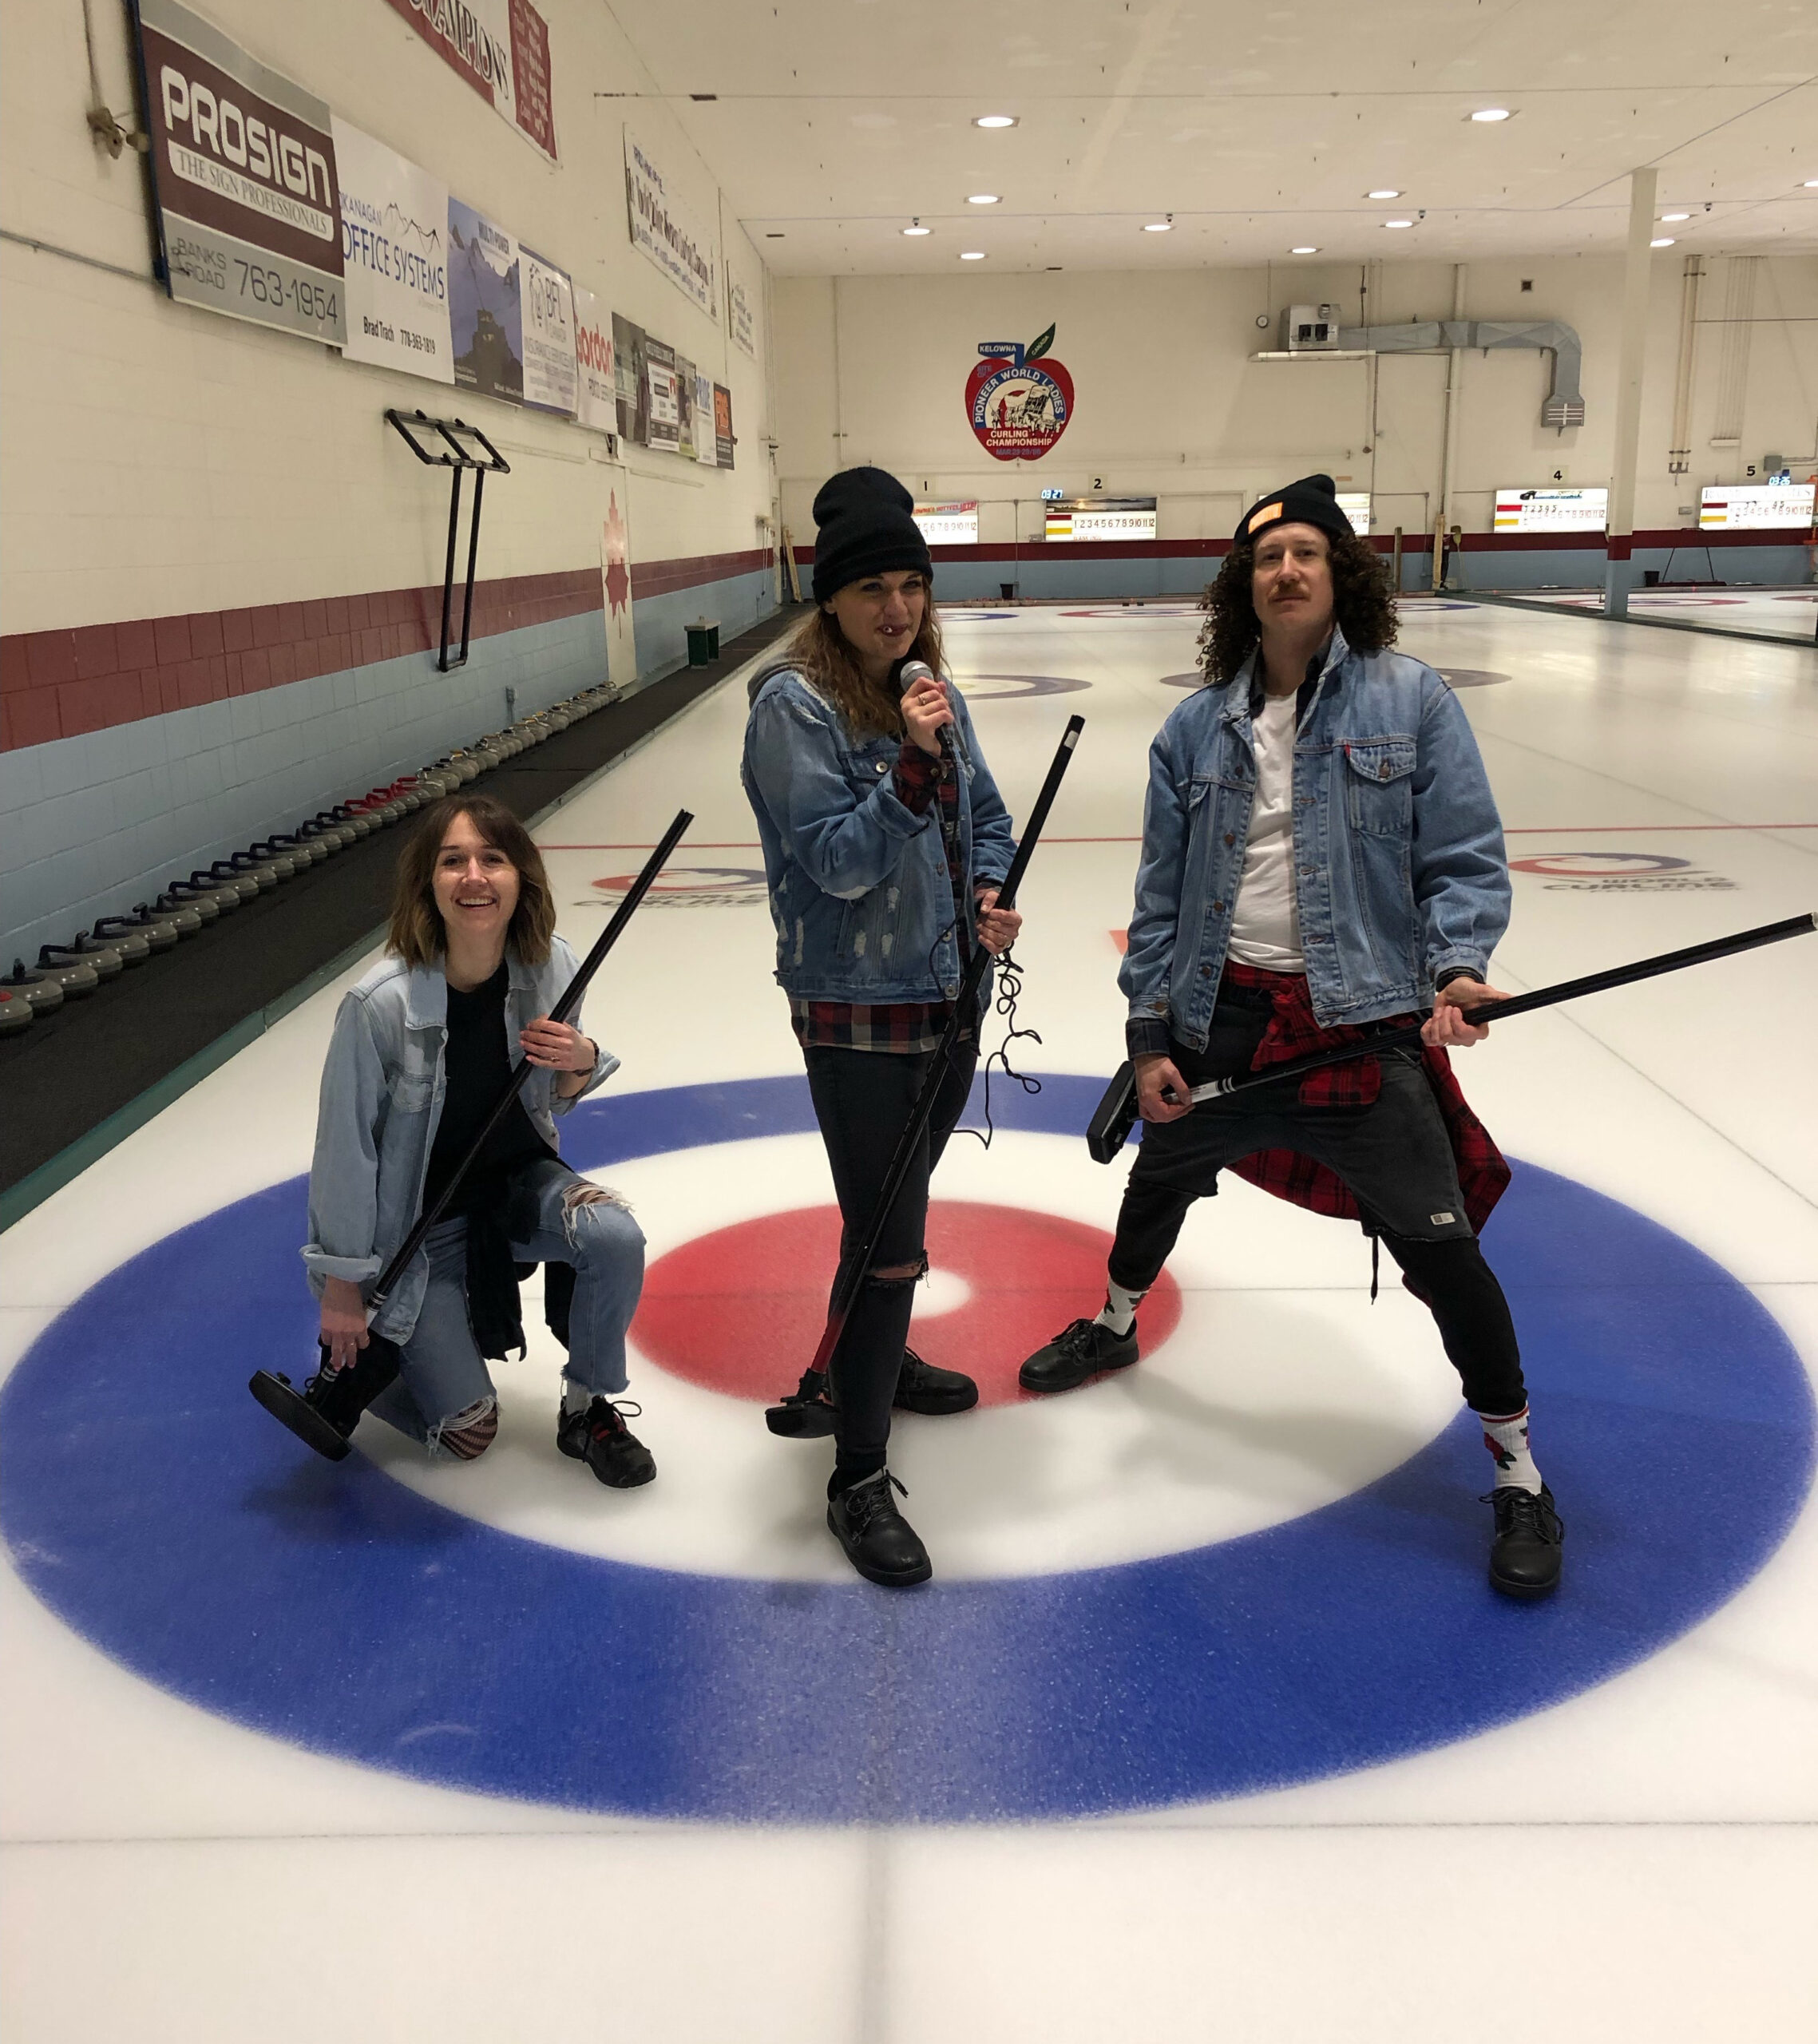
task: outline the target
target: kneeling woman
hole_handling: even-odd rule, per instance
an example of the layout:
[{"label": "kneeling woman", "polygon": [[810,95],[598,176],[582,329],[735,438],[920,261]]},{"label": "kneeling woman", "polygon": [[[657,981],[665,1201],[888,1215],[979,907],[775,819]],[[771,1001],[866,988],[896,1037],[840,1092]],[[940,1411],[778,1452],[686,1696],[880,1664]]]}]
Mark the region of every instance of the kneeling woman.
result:
[{"label": "kneeling woman", "polygon": [[552,1324],[568,1347],[557,1445],[615,1488],[648,1482],[656,1466],[615,1401],[626,1386],[624,1335],[641,1290],[644,1239],[624,1206],[560,1162],[553,1120],[606,1079],[618,1064],[572,1026],[548,1018],[577,967],[574,953],[554,932],[554,903],[540,854],[520,820],[489,797],[449,797],[424,814],[399,862],[386,957],[342,1000],[323,1078],[309,1200],[311,1241],[303,1251],[332,1374],[352,1365],[369,1338],[365,1294],[424,1210],[438,1198],[521,1056],[536,1068],[420,1252],[371,1321],[373,1330],[401,1345],[400,1374],[370,1405],[373,1414],[438,1453],[472,1460],[490,1445],[498,1427],[497,1398],[484,1358],[522,1346],[514,1265],[547,1263]]},{"label": "kneeling woman", "polygon": [[[776,977],[787,993],[842,1218],[842,1254],[854,1253],[947,1024],[974,944],[998,954],[1012,943],[1021,919],[994,906],[1015,850],[1010,822],[957,692],[926,675],[903,689],[900,671],[912,660],[942,671],[929,556],[903,486],[882,471],[861,468],[834,477],[816,497],[816,608],[777,664],[755,678],[741,777],[760,830],[778,944]],[[892,1408],[949,1413],[976,1404],[971,1378],[931,1367],[905,1349],[916,1281],[928,1268],[923,1240],[930,1175],[964,1105],[978,1053],[976,1014],[948,1070],[932,1121],[830,1365],[837,1462],[829,1487],[828,1523],[861,1575],[892,1587],[927,1580],[933,1569],[920,1539],[895,1507],[886,1456]]]}]

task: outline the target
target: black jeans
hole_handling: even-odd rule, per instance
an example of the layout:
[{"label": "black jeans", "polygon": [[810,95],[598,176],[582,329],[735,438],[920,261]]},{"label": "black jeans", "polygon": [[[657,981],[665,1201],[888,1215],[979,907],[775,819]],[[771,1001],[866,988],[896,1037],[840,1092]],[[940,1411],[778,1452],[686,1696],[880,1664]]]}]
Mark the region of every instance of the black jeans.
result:
[{"label": "black jeans", "polygon": [[[842,1221],[842,1274],[875,1208],[892,1156],[934,1059],[933,1052],[912,1054],[810,1047],[804,1053],[812,1100],[830,1162]],[[915,1278],[871,1278],[861,1286],[832,1363],[831,1380],[838,1452],[842,1461],[881,1458],[888,1442],[891,1412],[913,1308]],[[927,1264],[924,1238],[930,1176],[966,1103],[977,1056],[976,1040],[957,1045],[940,1087],[933,1112],[873,1258],[873,1269],[923,1270]]]},{"label": "black jeans", "polygon": [[[1147,1291],[1160,1272],[1194,1198],[1215,1192],[1218,1171],[1241,1156],[1272,1148],[1292,1148],[1328,1164],[1353,1192],[1370,1232],[1378,1236],[1434,1315],[1447,1355],[1460,1374],[1465,1400],[1475,1412],[1502,1416],[1522,1411],[1527,1401],[1518,1343],[1507,1300],[1466,1219],[1445,1126],[1416,1060],[1393,1052],[1382,1056],[1383,1087],[1376,1102],[1366,1107],[1303,1107],[1293,1082],[1202,1104],[1175,1123],[1147,1127],[1123,1197],[1108,1271],[1112,1281],[1130,1292]],[[1246,1071],[1269,1017],[1266,998],[1246,998],[1246,990],[1222,988],[1205,1052],[1173,1043],[1170,1055],[1190,1086]]]}]

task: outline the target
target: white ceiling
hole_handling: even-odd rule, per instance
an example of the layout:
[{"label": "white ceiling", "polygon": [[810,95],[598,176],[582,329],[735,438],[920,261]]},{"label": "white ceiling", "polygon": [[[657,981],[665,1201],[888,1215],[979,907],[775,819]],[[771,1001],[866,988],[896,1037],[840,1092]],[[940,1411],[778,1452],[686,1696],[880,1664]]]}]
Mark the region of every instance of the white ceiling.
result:
[{"label": "white ceiling", "polygon": [[[676,113],[767,263],[780,275],[951,272],[962,249],[985,252],[982,270],[1173,268],[1284,259],[1293,245],[1313,244],[1325,261],[1396,257],[1451,260],[1621,249],[1631,168],[1658,165],[1660,210],[1690,211],[1691,222],[1659,228],[1685,250],[1818,248],[1818,0],[1030,0],[1006,7],[956,0],[608,0],[655,89]],[[982,113],[1014,113],[1019,127],[990,133],[970,125]],[[1471,110],[1494,104],[1514,110],[1499,125],[1472,123]],[[901,235],[914,215],[934,232],[919,240]],[[1400,188],[1400,203],[1368,201],[1376,187]],[[999,206],[969,207],[968,193],[1000,193]],[[1381,223],[1408,214],[1416,226],[1390,232]],[[1141,231],[1172,212],[1172,232]]]}]

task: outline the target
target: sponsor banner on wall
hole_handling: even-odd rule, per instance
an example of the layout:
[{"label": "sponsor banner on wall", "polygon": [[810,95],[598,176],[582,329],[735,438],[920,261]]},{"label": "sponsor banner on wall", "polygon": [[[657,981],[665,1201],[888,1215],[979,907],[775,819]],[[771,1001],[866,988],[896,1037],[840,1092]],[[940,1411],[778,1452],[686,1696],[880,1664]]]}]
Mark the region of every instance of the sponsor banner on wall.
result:
[{"label": "sponsor banner on wall", "polygon": [[695,418],[695,455],[699,465],[717,466],[717,437],[715,424],[714,386],[711,378],[697,373],[695,379],[694,406]]},{"label": "sponsor banner on wall", "polygon": [[1056,445],[1071,418],[1074,403],[1073,381],[1064,366],[1048,354],[1056,331],[1052,325],[1029,344],[997,342],[981,343],[964,391],[968,421],[979,442],[993,458],[1006,461],[1040,459]]},{"label": "sponsor banner on wall", "polygon": [[644,329],[616,313],[612,315],[616,402],[619,433],[624,442],[644,445],[648,437],[648,383],[644,358],[647,338]]},{"label": "sponsor banner on wall", "polygon": [[731,471],[735,466],[735,437],[733,430],[731,394],[728,387],[717,383],[713,384],[713,414],[716,466]]},{"label": "sponsor banner on wall", "polygon": [[338,346],[347,339],[340,208],[331,109],[292,81],[267,68],[212,26],[172,0],[139,0],[137,20],[151,130],[150,159],[169,292],[174,299]]},{"label": "sponsor banner on wall", "polygon": [[1607,489],[1517,489],[1496,491],[1492,527],[1496,532],[1603,532],[1606,526]]},{"label": "sponsor banner on wall", "polygon": [[576,362],[572,283],[567,273],[521,245],[520,256],[522,269],[524,402],[529,406],[571,416],[576,412]]},{"label": "sponsor banner on wall", "polygon": [[727,271],[728,331],[734,343],[754,360],[756,354],[754,314],[751,295],[727,263]]},{"label": "sponsor banner on wall", "polygon": [[339,191],[346,296],[347,356],[452,385],[455,379],[448,310],[448,190],[434,175],[336,117],[332,124]]},{"label": "sponsor banner on wall", "polygon": [[979,509],[976,500],[935,503],[916,502],[913,513],[914,521],[928,545],[977,545],[979,536]]},{"label": "sponsor banner on wall", "polygon": [[628,224],[632,241],[711,319],[715,317],[715,259],[713,240],[683,203],[670,193],[660,172],[626,129],[624,143]]},{"label": "sponsor banner on wall", "polygon": [[675,387],[679,418],[677,452],[686,458],[694,458],[696,450],[695,395],[697,377],[695,363],[678,355],[675,359]]},{"label": "sponsor banner on wall", "polygon": [[577,374],[576,418],[581,425],[608,432],[617,432],[618,426],[611,319],[594,293],[577,283],[572,287]]},{"label": "sponsor banner on wall", "polygon": [[461,387],[517,403],[524,399],[524,355],[521,256],[514,236],[452,196],[448,208],[450,253],[450,307],[456,383]]},{"label": "sponsor banner on wall", "polygon": [[675,355],[672,347],[647,336],[644,343],[648,419],[647,444],[658,451],[679,451],[679,413]]},{"label": "sponsor banner on wall", "polygon": [[547,24],[530,0],[390,0],[390,4],[499,115],[553,161],[558,159],[553,120],[549,42]]}]

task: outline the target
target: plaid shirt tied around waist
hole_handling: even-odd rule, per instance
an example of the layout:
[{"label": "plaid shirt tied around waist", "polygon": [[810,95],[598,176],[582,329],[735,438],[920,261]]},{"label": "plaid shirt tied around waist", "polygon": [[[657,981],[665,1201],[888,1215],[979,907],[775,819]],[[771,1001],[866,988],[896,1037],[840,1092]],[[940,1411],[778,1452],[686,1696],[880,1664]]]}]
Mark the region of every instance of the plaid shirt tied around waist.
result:
[{"label": "plaid shirt tied around waist", "polygon": [[[1412,1012],[1367,1030],[1348,1026],[1324,1028],[1313,1016],[1307,980],[1303,976],[1273,972],[1231,961],[1225,967],[1225,978],[1232,984],[1268,996],[1272,1016],[1250,1063],[1253,1072],[1313,1052],[1364,1041],[1384,1028],[1415,1024],[1423,1018]],[[1488,1131],[1467,1103],[1445,1049],[1422,1046],[1421,1068],[1433,1092],[1455,1159],[1465,1213],[1474,1230],[1480,1230],[1511,1179],[1511,1171]],[[1279,1149],[1252,1153],[1228,1167],[1265,1192],[1324,1215],[1360,1220],[1358,1203],[1332,1168],[1293,1151]],[[1380,1060],[1372,1053],[1306,1075],[1298,1083],[1298,1102],[1309,1107],[1368,1106],[1379,1097],[1381,1083]]]}]

